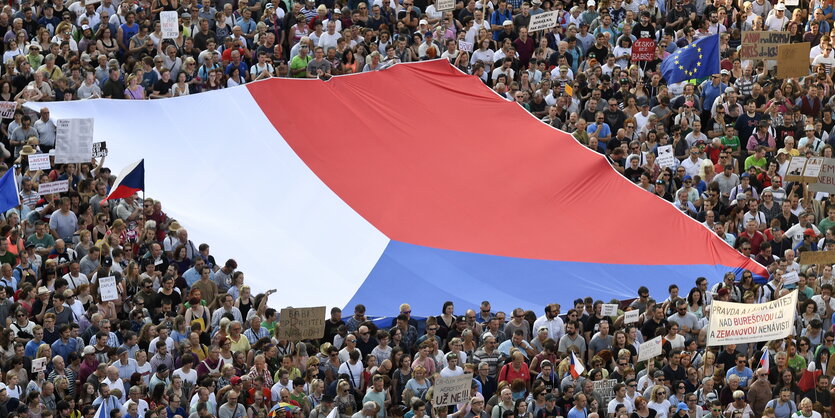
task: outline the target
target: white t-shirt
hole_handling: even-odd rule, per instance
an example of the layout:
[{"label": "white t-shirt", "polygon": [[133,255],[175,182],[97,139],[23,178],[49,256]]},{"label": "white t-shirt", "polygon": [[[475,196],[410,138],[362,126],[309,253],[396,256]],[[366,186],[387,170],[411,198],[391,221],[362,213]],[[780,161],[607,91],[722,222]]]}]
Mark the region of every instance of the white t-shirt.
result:
[{"label": "white t-shirt", "polygon": [[193,367],[188,373],[184,372],[181,367],[173,372],[173,376],[179,376],[184,382],[188,382],[192,385],[196,385],[198,376],[196,371]]}]

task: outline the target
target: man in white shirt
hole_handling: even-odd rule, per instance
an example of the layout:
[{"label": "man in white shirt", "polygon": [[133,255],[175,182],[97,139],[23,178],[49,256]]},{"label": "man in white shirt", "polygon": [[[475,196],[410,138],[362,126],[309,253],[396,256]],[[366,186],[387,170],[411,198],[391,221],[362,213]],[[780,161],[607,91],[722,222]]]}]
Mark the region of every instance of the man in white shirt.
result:
[{"label": "man in white shirt", "polygon": [[564,327],[563,320],[559,317],[560,309],[560,304],[550,304],[545,307],[545,314],[537,319],[534,323],[533,328],[537,330],[541,327],[548,327],[548,336],[555,341],[559,341],[564,333]]},{"label": "man in white shirt", "polygon": [[342,37],[341,33],[336,30],[336,22],[332,20],[327,23],[327,31],[321,35],[318,41],[318,46],[322,47],[326,50],[330,46],[337,47],[338,40]]},{"label": "man in white shirt", "polygon": [[765,22],[766,30],[773,31],[783,31],[790,19],[786,15],[786,7],[784,3],[779,3],[773,8],[773,12],[768,16]]}]

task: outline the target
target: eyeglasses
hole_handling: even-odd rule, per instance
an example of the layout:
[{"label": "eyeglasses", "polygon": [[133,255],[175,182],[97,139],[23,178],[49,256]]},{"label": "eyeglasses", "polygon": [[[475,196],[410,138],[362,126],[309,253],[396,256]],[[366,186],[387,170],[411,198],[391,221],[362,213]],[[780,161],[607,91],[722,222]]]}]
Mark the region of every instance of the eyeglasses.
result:
[{"label": "eyeglasses", "polygon": [[407,311],[401,311],[401,314],[410,314],[411,312],[411,310]]},{"label": "eyeglasses", "polygon": [[627,386],[635,388],[637,387],[637,384],[631,384]]}]

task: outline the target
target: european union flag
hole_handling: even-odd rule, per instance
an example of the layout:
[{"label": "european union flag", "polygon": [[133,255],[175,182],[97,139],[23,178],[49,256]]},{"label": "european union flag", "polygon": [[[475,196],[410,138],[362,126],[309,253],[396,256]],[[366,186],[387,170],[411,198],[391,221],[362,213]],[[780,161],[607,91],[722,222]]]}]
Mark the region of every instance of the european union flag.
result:
[{"label": "european union flag", "polygon": [[16,207],[20,205],[20,200],[17,186],[14,174],[14,168],[10,168],[0,179],[0,214],[8,210]]},{"label": "european union flag", "polygon": [[661,65],[661,72],[664,79],[671,84],[686,80],[706,78],[713,74],[720,73],[719,34],[702,38],[682,48],[680,48],[668,57],[664,59]]}]

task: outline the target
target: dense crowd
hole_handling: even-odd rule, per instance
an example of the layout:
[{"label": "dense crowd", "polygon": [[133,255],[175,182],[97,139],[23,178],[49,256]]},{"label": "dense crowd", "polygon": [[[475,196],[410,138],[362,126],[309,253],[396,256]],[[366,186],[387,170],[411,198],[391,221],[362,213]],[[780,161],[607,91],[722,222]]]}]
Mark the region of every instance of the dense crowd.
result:
[{"label": "dense crowd", "polygon": [[[471,418],[822,417],[832,416],[835,342],[832,265],[799,265],[801,253],[835,248],[835,196],[810,192],[804,183],[784,182],[790,156],[832,155],[835,138],[833,111],[833,0],[799,2],[706,0],[456,1],[453,10],[438,10],[433,0],[313,1],[111,0],[11,0],[0,8],[0,35],[3,39],[0,101],[17,101],[18,111],[0,126],[2,168],[15,170],[22,203],[0,221],[0,355],[0,417],[92,417],[99,407],[110,417],[266,417],[274,407],[288,418],[456,417]],[[693,285],[657,296],[636,284],[636,299],[622,303],[617,315],[602,316],[603,301],[584,294],[570,306],[520,307],[510,312],[494,312],[488,300],[475,307],[444,304],[437,317],[413,318],[406,302],[398,312],[371,312],[392,319],[371,321],[360,304],[348,315],[333,307],[320,341],[289,341],[277,339],[277,311],[267,305],[271,292],[253,294],[234,259],[215,261],[207,244],[194,244],[187,230],[165,214],[160,202],[135,196],[116,201],[105,200],[115,179],[102,160],[30,171],[27,156],[53,149],[57,127],[46,106],[33,113],[23,103],[105,98],[139,100],[172,97],[226,88],[272,77],[319,78],[382,69],[395,63],[443,58],[550,125],[571,133],[580,143],[604,155],[625,177],[695,218],[741,252],[769,268],[768,282],[755,282],[752,273],[693,279]],[[799,296],[795,332],[784,340],[706,348],[705,338],[713,299],[749,303],[770,301],[795,289]],[[743,32],[785,29],[793,42],[811,42],[808,76],[782,80],[775,77],[774,63],[739,58]],[[720,36],[721,70],[707,79],[668,84],[658,72],[663,59],[697,39],[716,34]],[[473,373],[471,400],[439,408],[431,403],[436,379]],[[655,60],[633,61],[631,44],[646,37],[657,42]],[[663,355],[638,363],[639,344],[663,335]],[[532,15],[557,10],[557,26],[533,33],[527,30]],[[68,179],[68,193],[39,196],[37,184]],[[119,298],[103,302],[98,279],[115,276]],[[179,35],[164,38],[161,12],[177,13]],[[659,161],[658,148],[672,144],[675,161]],[[610,394],[594,389],[600,380],[617,380]],[[639,322],[625,324],[624,310],[640,310]],[[797,272],[799,281],[783,284],[782,275]]]}]

